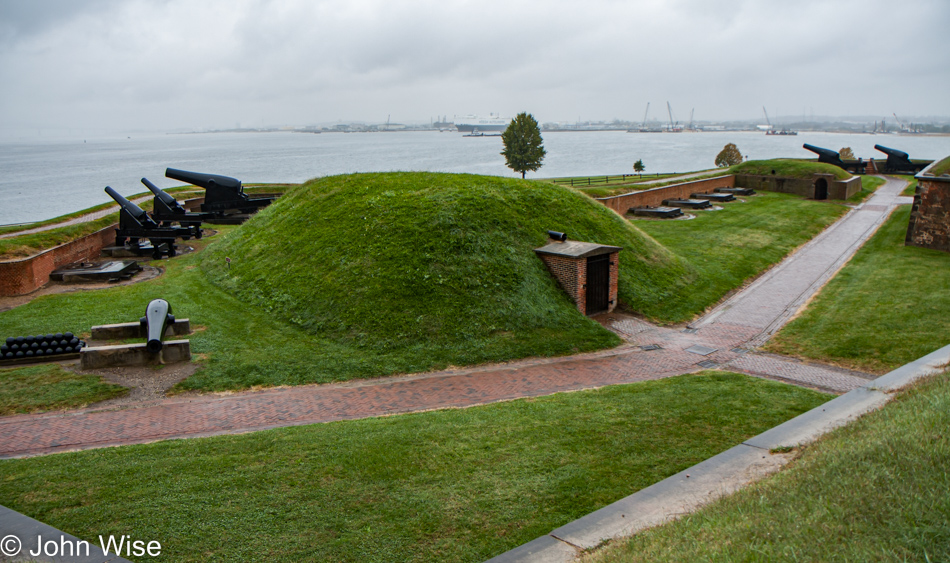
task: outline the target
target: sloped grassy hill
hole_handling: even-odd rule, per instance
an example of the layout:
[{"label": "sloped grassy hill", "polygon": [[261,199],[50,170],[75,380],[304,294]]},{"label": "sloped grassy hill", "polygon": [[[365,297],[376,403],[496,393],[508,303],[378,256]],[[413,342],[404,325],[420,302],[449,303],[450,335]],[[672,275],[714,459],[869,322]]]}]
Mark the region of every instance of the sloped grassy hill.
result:
[{"label": "sloped grassy hill", "polygon": [[778,176],[796,178],[811,178],[813,174],[818,173],[831,174],[840,180],[848,179],[852,175],[837,166],[812,160],[790,159],[774,159],[770,160],[754,160],[741,163],[730,168],[729,172],[733,174],[770,175],[774,172]]},{"label": "sloped grassy hill", "polygon": [[687,263],[602,206],[567,188],[527,181],[469,175],[422,173],[384,173],[333,176],[310,181],[295,189],[208,249],[201,263],[206,275],[217,285],[321,336],[343,340],[377,353],[403,353],[414,350],[427,355],[433,364],[475,362],[594,349],[617,344],[617,337],[579,313],[532,250],[546,243],[548,229],[567,232],[572,239],[622,246],[619,298],[635,309],[640,304],[658,299],[693,279],[693,271]]}]

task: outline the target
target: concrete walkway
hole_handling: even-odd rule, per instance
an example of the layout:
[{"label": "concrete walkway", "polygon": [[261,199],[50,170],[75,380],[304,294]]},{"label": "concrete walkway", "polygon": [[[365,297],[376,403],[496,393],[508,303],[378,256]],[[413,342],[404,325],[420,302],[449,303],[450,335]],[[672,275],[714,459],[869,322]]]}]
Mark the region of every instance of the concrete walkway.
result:
[{"label": "concrete walkway", "polygon": [[633,318],[618,318],[611,327],[627,341],[621,348],[564,358],[536,359],[482,367],[324,385],[314,385],[230,394],[168,399],[158,405],[111,410],[92,410],[0,418],[0,457],[18,457],[168,439],[236,433],[272,428],[452,407],[462,407],[573,390],[654,379],[716,367],[843,393],[865,385],[874,376],[749,352],[766,339],[851,256],[896,205],[909,200],[898,196],[905,183],[889,180],[869,202],[845,216],[823,234],[685,331],[658,327]]}]

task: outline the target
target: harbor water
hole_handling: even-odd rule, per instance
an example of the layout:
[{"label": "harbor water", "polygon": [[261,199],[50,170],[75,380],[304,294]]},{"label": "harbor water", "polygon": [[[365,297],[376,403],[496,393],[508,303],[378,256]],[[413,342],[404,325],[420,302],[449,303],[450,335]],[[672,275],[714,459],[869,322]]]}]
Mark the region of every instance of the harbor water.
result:
[{"label": "harbor water", "polygon": [[[316,177],[345,173],[388,171],[433,171],[518,177],[505,166],[500,136],[466,137],[457,132],[331,133],[320,134],[285,132],[254,133],[156,134],[90,138],[41,136],[0,140],[0,225],[41,221],[112,200],[102,191],[107,184],[124,196],[147,191],[140,181],[143,176],[163,188],[182,184],[164,177],[166,167],[231,176],[246,182],[298,183]],[[714,158],[726,143],[735,143],[743,155],[751,159],[785,157],[814,158],[814,154],[802,148],[803,142],[837,151],[850,146],[857,157],[882,159],[887,157],[872,147],[877,144],[905,151],[913,158],[934,159],[950,155],[950,136],[842,134],[801,132],[798,136],[768,136],[761,132],[635,133],[603,131],[599,132],[547,132],[542,135],[547,153],[542,168],[527,178],[543,178],[633,173],[633,163],[642,159],[648,173],[684,172],[714,168]]]}]

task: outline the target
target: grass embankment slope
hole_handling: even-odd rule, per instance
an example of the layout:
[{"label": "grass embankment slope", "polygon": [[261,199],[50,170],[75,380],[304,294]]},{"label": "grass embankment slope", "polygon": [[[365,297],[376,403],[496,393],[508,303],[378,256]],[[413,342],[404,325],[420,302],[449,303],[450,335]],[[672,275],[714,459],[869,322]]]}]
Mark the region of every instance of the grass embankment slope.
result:
[{"label": "grass embankment slope", "polygon": [[565,187],[483,176],[418,173],[339,175],[311,181],[296,189],[209,248],[200,264],[214,284],[309,331],[378,354],[411,354],[420,365],[468,364],[515,357],[569,353],[573,350],[598,348],[618,343],[615,336],[579,313],[532,250],[549,242],[545,230],[566,231],[572,239],[621,246],[620,299],[636,309],[691,281],[689,265],[603,206]]},{"label": "grass embankment slope", "polygon": [[811,445],[786,470],[676,522],[643,532],[584,559],[586,563],[623,563],[663,561],[914,561],[926,562],[950,561],[950,471],[950,431],[950,375],[943,374],[917,385],[880,410],[867,415]]},{"label": "grass embankment slope", "polygon": [[935,250],[903,245],[911,206],[900,207],[843,269],[830,281],[804,312],[773,337],[767,347],[771,351],[840,364],[850,368],[882,373],[916,359],[950,343],[950,254]]},{"label": "grass embankment slope", "polygon": [[754,160],[741,163],[730,168],[728,173],[735,174],[762,175],[769,176],[774,175],[780,177],[810,179],[812,175],[818,173],[831,174],[840,180],[845,180],[851,177],[850,173],[837,166],[809,160],[783,159],[774,159],[772,160]]},{"label": "grass embankment slope", "polygon": [[161,542],[164,561],[334,561],[359,562],[484,561],[681,470],[826,401],[829,396],[806,389],[732,373],[706,372],[660,380],[475,407],[279,429],[232,436],[169,441],[0,462],[0,503],[87,540],[112,533]]},{"label": "grass embankment slope", "polygon": [[935,176],[940,176],[944,174],[950,174],[950,156],[949,156],[936,163],[928,172],[929,173]]}]

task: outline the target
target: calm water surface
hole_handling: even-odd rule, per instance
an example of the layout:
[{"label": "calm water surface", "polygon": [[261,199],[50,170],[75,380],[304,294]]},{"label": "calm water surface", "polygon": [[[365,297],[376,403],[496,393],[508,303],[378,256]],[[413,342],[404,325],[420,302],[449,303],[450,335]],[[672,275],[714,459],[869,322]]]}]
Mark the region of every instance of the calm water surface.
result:
[{"label": "calm water surface", "polygon": [[[164,177],[165,167],[233,176],[245,182],[301,182],[314,177],[344,173],[379,171],[434,171],[518,177],[503,164],[501,137],[472,138],[453,132],[323,133],[325,134],[285,133],[239,133],[155,135],[90,139],[38,137],[0,141],[0,225],[44,220],[111,200],[102,190],[108,184],[125,196],[146,191],[139,178],[146,177],[162,188],[182,184]],[[623,132],[564,132],[543,134],[547,155],[542,168],[528,178],[632,173],[633,162],[642,158],[647,173],[692,171],[712,168],[716,154],[729,142],[736,143],[742,153],[752,159],[815,156],[801,147],[807,143],[836,150],[849,145],[860,158],[884,158],[872,145],[879,144],[908,152],[912,158],[941,158],[950,154],[950,137],[802,133],[794,137],[767,136],[758,132],[735,132],[630,134]]]}]

